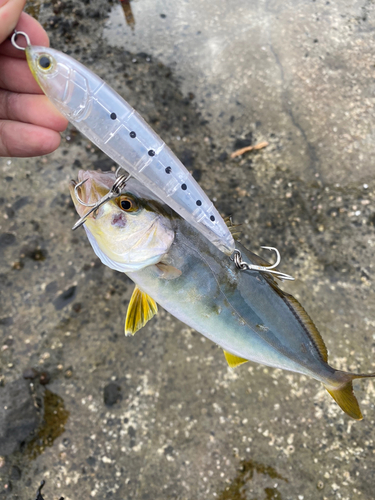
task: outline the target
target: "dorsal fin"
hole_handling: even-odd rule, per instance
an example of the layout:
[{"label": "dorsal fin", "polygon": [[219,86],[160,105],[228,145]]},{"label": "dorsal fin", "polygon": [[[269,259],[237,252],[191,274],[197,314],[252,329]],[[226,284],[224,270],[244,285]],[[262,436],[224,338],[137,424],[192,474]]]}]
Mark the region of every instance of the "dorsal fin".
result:
[{"label": "dorsal fin", "polygon": [[242,224],[234,224],[231,216],[228,216],[224,218],[224,222],[225,222],[230,232],[235,240],[238,240],[241,234],[241,232],[238,228],[242,226]]},{"label": "dorsal fin", "polygon": [[291,295],[281,290],[278,286],[273,279],[266,275],[264,276],[267,281],[283,300],[292,312],[303,327],[315,346],[321,357],[323,361],[328,362],[328,352],[326,346],[322,337],[312,320],[307,313],[300,303]]},{"label": "dorsal fin", "polygon": [[226,360],[230,368],[234,368],[248,361],[248,360],[237,356],[230,353],[224,350],[223,350]]},{"label": "dorsal fin", "polygon": [[297,300],[291,295],[284,293],[284,299],[288,304],[290,308],[294,311],[297,316],[301,321],[306,328],[318,350],[324,362],[328,362],[328,352],[324,341],[321,335],[312,320],[309,316],[305,310]]},{"label": "dorsal fin", "polygon": [[134,334],[140,329],[156,314],[158,309],[155,301],[148,295],[140,290],[136,284],[128,307],[125,324],[125,335]]}]

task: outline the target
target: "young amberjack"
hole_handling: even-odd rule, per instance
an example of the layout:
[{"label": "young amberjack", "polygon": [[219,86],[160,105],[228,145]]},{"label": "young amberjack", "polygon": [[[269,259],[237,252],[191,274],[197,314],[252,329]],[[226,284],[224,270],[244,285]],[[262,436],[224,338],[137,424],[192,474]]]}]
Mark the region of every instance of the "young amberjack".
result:
[{"label": "young amberjack", "polygon": [[[321,336],[310,317],[294,297],[282,291],[273,277],[265,272],[239,270],[233,262],[196,230],[136,180],[130,180],[121,196],[103,205],[88,218],[84,226],[93,249],[104,264],[115,270],[126,273],[136,286],[128,308],[125,326],[125,334],[135,334],[157,311],[156,302],[176,317],[223,348],[227,362],[231,368],[250,361],[307,375],[321,382],[342,409],[351,417],[358,420],[363,419],[351,382],[357,378],[375,377],[375,374],[354,374],[334,369],[328,363],[327,349]],[[88,179],[81,189],[80,198],[86,203],[95,203],[110,190],[115,178],[113,173],[89,172],[79,171],[79,181]],[[237,242],[236,246],[249,264],[268,265],[264,261]],[[71,194],[79,215],[83,216],[88,210],[76,199],[72,180]]]}]

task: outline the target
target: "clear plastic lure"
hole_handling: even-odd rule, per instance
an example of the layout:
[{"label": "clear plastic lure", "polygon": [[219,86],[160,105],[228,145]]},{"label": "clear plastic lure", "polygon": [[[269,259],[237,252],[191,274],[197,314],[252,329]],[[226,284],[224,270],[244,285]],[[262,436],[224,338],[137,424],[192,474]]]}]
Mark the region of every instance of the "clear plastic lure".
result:
[{"label": "clear plastic lure", "polygon": [[233,238],[223,219],[202,189],[174,154],[135,110],[99,77],[79,62],[65,54],[50,48],[31,45],[26,34],[26,55],[29,66],[35,78],[45,94],[65,117],[80,131],[118,164],[150,189],[164,202],[172,208],[196,228],[227,255],[231,255],[235,247]]}]

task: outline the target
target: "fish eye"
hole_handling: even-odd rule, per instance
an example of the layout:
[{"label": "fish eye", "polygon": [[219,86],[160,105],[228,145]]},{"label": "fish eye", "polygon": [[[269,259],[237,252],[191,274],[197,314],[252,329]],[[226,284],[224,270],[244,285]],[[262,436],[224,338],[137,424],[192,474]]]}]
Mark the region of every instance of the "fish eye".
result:
[{"label": "fish eye", "polygon": [[125,199],[120,202],[121,206],[122,209],[126,211],[131,209],[132,208],[132,204],[130,200]]},{"label": "fish eye", "polygon": [[41,55],[38,60],[38,64],[41,69],[46,70],[50,69],[50,68],[52,65],[52,61],[50,57],[46,55]]},{"label": "fish eye", "polygon": [[133,212],[139,209],[138,208],[138,207],[134,199],[133,199],[128,196],[122,196],[117,199],[117,203],[118,205],[123,211],[128,212]]}]

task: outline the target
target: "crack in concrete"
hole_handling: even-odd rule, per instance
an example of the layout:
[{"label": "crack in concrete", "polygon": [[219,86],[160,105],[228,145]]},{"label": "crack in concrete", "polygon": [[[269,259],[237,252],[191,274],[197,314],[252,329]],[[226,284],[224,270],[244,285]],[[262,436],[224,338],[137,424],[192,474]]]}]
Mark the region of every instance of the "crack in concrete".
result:
[{"label": "crack in concrete", "polygon": [[301,134],[304,141],[306,145],[309,162],[309,169],[313,171],[315,175],[318,179],[318,182],[323,186],[324,184],[321,172],[319,171],[318,166],[319,161],[316,152],[315,148],[310,142],[304,129],[297,120],[294,115],[292,108],[288,103],[288,99],[287,92],[284,87],[285,83],[284,71],[283,67],[275,50],[271,42],[269,40],[269,47],[271,52],[280,71],[282,83],[282,105],[285,111],[290,118],[293,125]]}]

